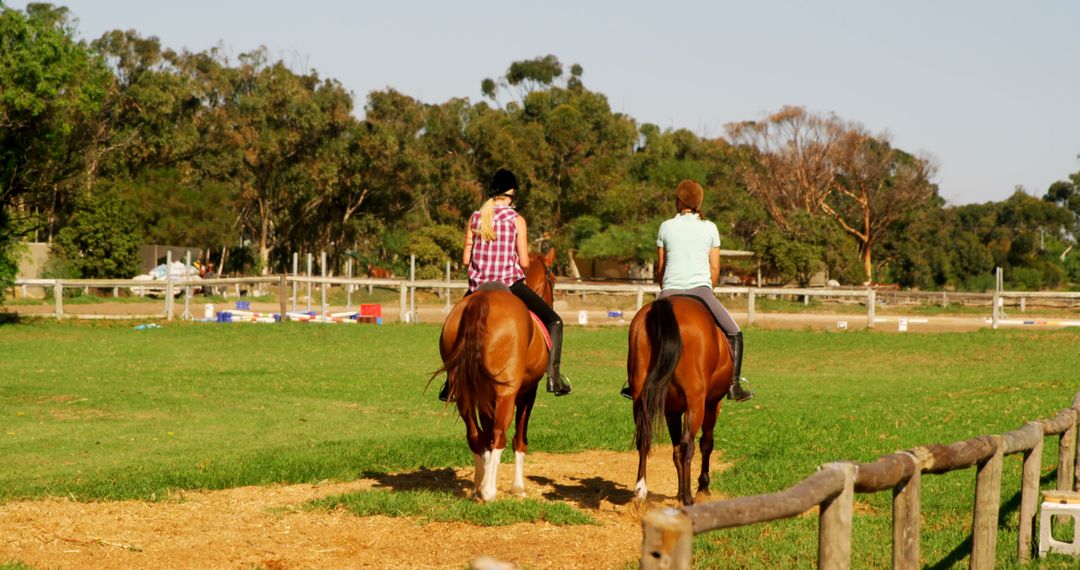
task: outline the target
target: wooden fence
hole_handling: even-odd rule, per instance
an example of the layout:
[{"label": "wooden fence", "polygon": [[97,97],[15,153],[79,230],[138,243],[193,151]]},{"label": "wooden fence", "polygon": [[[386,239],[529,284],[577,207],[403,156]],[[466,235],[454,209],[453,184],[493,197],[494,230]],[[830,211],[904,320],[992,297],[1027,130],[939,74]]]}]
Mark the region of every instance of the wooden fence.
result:
[{"label": "wooden fence", "polygon": [[936,474],[976,467],[972,544],[969,568],[980,570],[994,568],[1004,455],[1023,453],[1017,556],[1020,561],[1030,560],[1045,436],[1059,435],[1058,490],[1074,491],[1080,486],[1077,470],[1077,424],[1080,413],[1080,392],[1075,395],[1072,407],[1061,410],[1053,419],[1029,422],[1021,428],[1001,435],[982,436],[949,445],[928,445],[884,456],[871,463],[840,462],[823,465],[818,472],[784,491],[699,504],[682,508],[669,508],[650,511],[643,519],[643,542],[640,563],[641,569],[691,569],[691,542],[694,534],[797,516],[815,507],[819,507],[818,567],[822,569],[845,569],[851,566],[851,544],[854,494],[893,491],[892,568],[905,570],[919,568],[921,475]]}]

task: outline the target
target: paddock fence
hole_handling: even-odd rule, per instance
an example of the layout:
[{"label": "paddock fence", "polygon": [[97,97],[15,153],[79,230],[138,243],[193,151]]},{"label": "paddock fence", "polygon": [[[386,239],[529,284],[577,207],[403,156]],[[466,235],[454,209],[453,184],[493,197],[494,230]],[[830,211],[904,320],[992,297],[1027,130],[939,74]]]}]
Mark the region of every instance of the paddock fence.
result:
[{"label": "paddock fence", "polygon": [[[450,291],[468,289],[468,282],[451,280],[448,263],[444,280],[416,280],[415,263],[411,264],[408,279],[378,279],[352,276],[352,263],[348,264],[346,277],[326,275],[326,257],[324,253],[319,276],[313,273],[312,256],[308,256],[307,273],[300,273],[295,255],[292,273],[247,277],[227,277],[223,279],[180,279],[176,276],[161,281],[117,280],[20,279],[15,281],[13,295],[19,290],[26,299],[29,286],[52,290],[56,318],[64,318],[64,288],[110,290],[113,297],[119,297],[121,287],[136,295],[155,295],[164,298],[162,312],[145,315],[114,315],[109,317],[144,318],[162,317],[171,322],[176,317],[192,321],[191,304],[193,291],[199,290],[226,295],[261,294],[278,287],[281,314],[299,309],[300,287],[304,289],[302,298],[306,312],[318,307],[324,315],[329,307],[327,301],[328,290],[337,285],[347,290],[346,311],[351,310],[353,292],[365,286],[369,295],[374,287],[396,289],[399,293],[399,322],[417,322],[416,293],[418,289],[436,291],[445,301],[445,311],[450,309]],[[876,307],[941,303],[944,308],[958,303],[964,306],[991,307],[989,322],[994,329],[1001,324],[1037,324],[1005,316],[1005,307],[1018,307],[1023,314],[1028,303],[1068,310],[1080,311],[1080,294],[1067,291],[1004,291],[999,270],[998,283],[993,294],[924,293],[920,291],[901,291],[886,289],[841,287],[823,288],[720,286],[713,288],[717,296],[746,298],[746,325],[755,324],[758,299],[796,298],[807,304],[813,298],[831,302],[855,304],[865,307],[867,329],[884,320],[876,316]],[[555,284],[555,294],[604,295],[633,298],[635,312],[645,305],[645,296],[660,294],[660,285],[648,283],[635,284],[560,282]],[[1058,320],[1053,323],[1064,326],[1080,326],[1079,320]],[[319,289],[320,303],[313,304],[312,288]],[[183,311],[177,307],[177,297],[183,297]],[[107,315],[79,315],[85,318],[96,317],[103,318]]]},{"label": "paddock fence", "polygon": [[947,445],[934,444],[893,453],[868,463],[836,462],[822,465],[817,473],[780,492],[649,511],[643,519],[643,537],[640,566],[644,570],[692,568],[691,540],[695,534],[798,516],[814,508],[819,508],[818,568],[830,570],[851,568],[854,494],[892,491],[892,568],[903,570],[919,568],[921,477],[976,467],[970,569],[991,569],[995,564],[1004,456],[1023,454],[1018,540],[1015,552],[1019,562],[1030,561],[1045,437],[1058,436],[1057,490],[1074,491],[1080,487],[1076,466],[1078,461],[1077,425],[1080,414],[1080,391],[1076,394],[1071,407],[1062,410],[1053,419],[1028,422],[1019,429],[1000,435],[986,435]]}]

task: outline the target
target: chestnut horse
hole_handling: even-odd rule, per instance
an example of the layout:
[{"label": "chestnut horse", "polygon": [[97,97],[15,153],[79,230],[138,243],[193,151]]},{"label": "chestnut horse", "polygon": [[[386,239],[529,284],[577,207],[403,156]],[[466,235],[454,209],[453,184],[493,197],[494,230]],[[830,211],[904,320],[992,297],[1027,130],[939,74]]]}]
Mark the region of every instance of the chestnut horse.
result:
[{"label": "chestnut horse", "polygon": [[[531,317],[526,305],[501,284],[486,284],[456,304],[445,321],[439,342],[443,365],[432,377],[446,371],[451,400],[456,400],[459,413],[465,424],[468,444],[474,456],[476,495],[483,501],[492,501],[496,494],[496,477],[501,455],[506,446],[507,433],[512,421],[515,427],[513,443],[516,458],[512,492],[524,497],[523,461],[527,450],[527,426],[540,380],[546,372],[549,356],[543,325]],[[550,249],[546,256],[531,254],[525,283],[551,305],[554,279],[548,269],[556,252]]]},{"label": "chestnut horse", "polygon": [[644,501],[648,492],[646,484],[646,461],[651,448],[653,433],[659,431],[659,416],[664,415],[674,449],[673,456],[678,478],[678,499],[685,505],[693,504],[690,477],[695,439],[700,429],[701,472],[698,481],[698,492],[708,494],[710,480],[709,465],[713,444],[713,433],[722,399],[727,395],[733,373],[728,341],[706,306],[697,299],[685,296],[674,296],[652,302],[637,313],[632,321],[629,334],[628,377],[633,399],[633,410],[636,427],[635,443],[639,453],[639,465],[635,492],[638,499]]}]

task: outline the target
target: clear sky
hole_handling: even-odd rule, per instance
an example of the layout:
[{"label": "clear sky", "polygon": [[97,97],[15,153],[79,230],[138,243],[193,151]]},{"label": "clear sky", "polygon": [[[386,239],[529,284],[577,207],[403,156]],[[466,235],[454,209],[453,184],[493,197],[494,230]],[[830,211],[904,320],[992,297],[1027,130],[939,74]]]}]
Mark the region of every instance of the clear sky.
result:
[{"label": "clear sky", "polygon": [[[112,29],[131,29],[160,38],[165,47],[200,51],[219,45],[234,56],[263,45],[295,69],[337,79],[356,96],[360,112],[370,91],[391,87],[425,102],[440,103],[454,96],[480,100],[480,80],[504,74],[510,62],[554,53],[568,69],[573,62],[583,65],[585,86],[608,96],[612,109],[664,128],[687,128],[702,136],[721,137],[728,122],[758,119],[788,103],[861,123],[874,133],[889,132],[895,146],[936,159],[941,193],[951,204],[1004,200],[1018,184],[1040,197],[1051,183],[1080,170],[1080,33],[1080,1],[935,0],[879,1],[650,1],[388,0],[368,1],[292,0],[69,0],[54,3],[69,7],[79,20],[80,37],[91,40]],[[7,6],[23,10],[27,2],[7,0]]]}]

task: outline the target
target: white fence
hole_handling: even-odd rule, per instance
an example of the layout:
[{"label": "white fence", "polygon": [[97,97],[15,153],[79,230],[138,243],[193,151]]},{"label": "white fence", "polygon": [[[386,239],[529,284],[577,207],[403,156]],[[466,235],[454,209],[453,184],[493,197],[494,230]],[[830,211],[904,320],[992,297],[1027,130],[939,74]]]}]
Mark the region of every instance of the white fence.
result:
[{"label": "white fence", "polygon": [[[318,287],[321,295],[318,306],[323,314],[328,311],[327,292],[329,286],[346,286],[347,306],[351,308],[353,291],[361,287],[391,288],[399,291],[399,320],[403,322],[414,321],[416,316],[415,293],[417,289],[438,291],[463,290],[468,287],[466,281],[358,278],[293,275],[189,280],[175,279],[154,282],[118,279],[101,280],[83,279],[20,279],[15,281],[15,287],[34,287],[52,288],[56,319],[65,318],[63,288],[112,289],[115,297],[121,287],[138,291],[151,288],[164,294],[163,312],[152,315],[130,315],[134,318],[153,317],[191,319],[192,288],[234,288],[238,297],[241,293],[240,288],[244,286],[258,290],[278,288],[281,315],[290,309],[296,312],[300,287],[306,286],[305,300],[309,311],[312,307],[312,286]],[[878,293],[873,289],[770,288],[724,286],[713,289],[719,295],[746,296],[747,324],[754,323],[758,297],[801,296],[805,301],[812,297],[838,299],[866,306],[866,328],[874,328]],[[559,282],[555,287],[556,292],[571,293],[617,294],[635,297],[635,309],[642,308],[646,294],[655,295],[661,290],[656,284],[628,284]],[[1080,292],[1000,292],[984,295],[993,302],[992,325],[996,329],[999,323],[1010,323],[1001,310],[1005,299],[1018,299],[1022,308],[1026,299],[1053,299],[1080,301]],[[182,297],[183,310],[178,314],[177,297]],[[1062,321],[1058,324],[1080,326],[1078,321]],[[445,294],[447,308],[450,303],[450,294]]]}]

